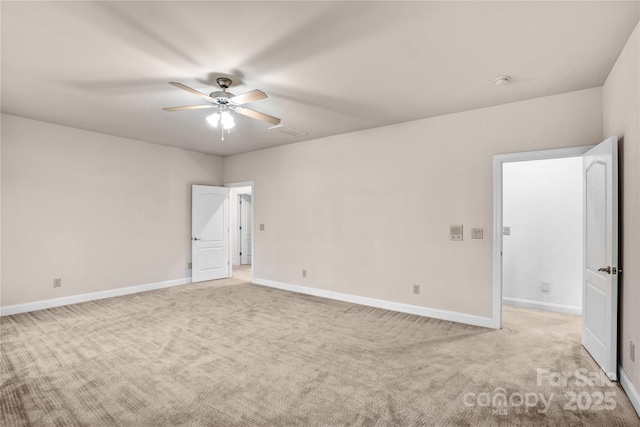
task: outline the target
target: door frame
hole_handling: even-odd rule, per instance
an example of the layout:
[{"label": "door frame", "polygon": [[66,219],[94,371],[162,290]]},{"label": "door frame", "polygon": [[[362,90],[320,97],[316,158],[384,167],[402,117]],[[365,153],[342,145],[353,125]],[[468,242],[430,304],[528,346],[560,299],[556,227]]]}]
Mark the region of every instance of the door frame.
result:
[{"label": "door frame", "polygon": [[502,329],[502,321],[503,289],[502,285],[503,277],[503,260],[502,256],[503,244],[503,238],[502,234],[503,224],[503,164],[507,163],[525,161],[555,159],[571,157],[580,157],[595,145],[574,147],[504,154],[493,155],[493,199],[494,203],[493,210],[493,289],[492,314],[491,327],[498,329]]},{"label": "door frame", "polygon": [[[255,211],[255,190],[254,181],[242,181],[240,182],[225,183],[224,186],[229,188],[242,187],[251,187],[252,202],[251,207],[251,214],[252,232],[253,232],[251,244],[252,263],[251,264],[251,281],[254,277],[254,268],[256,261],[254,246],[255,246],[255,219],[254,215]],[[230,262],[230,268],[233,269],[233,262]],[[233,276],[232,269],[229,275]],[[231,203],[228,204],[231,206]],[[237,200],[236,205],[237,207]],[[239,217],[239,211],[238,214]]]}]

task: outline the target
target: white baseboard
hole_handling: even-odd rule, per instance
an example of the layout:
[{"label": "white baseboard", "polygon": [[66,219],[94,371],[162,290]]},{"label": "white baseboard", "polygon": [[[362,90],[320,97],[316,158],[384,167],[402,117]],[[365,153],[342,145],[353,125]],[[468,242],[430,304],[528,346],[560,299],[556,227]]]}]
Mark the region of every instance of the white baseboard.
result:
[{"label": "white baseboard", "polygon": [[515,298],[507,297],[503,297],[503,303],[505,304],[519,307],[536,309],[554,312],[570,314],[581,315],[582,313],[582,307],[537,301]]},{"label": "white baseboard", "polygon": [[639,417],[640,415],[640,395],[638,391],[634,386],[631,381],[631,380],[624,370],[620,364],[619,367],[619,380],[621,385],[631,402]]},{"label": "white baseboard", "polygon": [[142,292],[176,286],[191,283],[191,278],[184,278],[166,281],[146,284],[109,290],[95,292],[33,302],[0,307],[0,316],[3,316],[40,310],[79,303]]},{"label": "white baseboard", "polygon": [[384,309],[439,319],[495,329],[493,319],[489,317],[485,317],[474,315],[407,304],[342,293],[326,290],[296,285],[254,277],[251,283],[288,291],[310,295]]}]

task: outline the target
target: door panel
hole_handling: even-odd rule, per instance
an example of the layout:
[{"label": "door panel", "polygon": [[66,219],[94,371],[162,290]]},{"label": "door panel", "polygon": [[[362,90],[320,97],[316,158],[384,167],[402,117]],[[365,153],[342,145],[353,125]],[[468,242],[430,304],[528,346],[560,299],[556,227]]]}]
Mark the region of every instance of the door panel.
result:
[{"label": "door panel", "polygon": [[604,265],[607,265],[606,228],[606,220],[607,216],[606,209],[606,164],[599,161],[595,161],[586,168],[586,186],[590,190],[586,192],[585,202],[586,216],[586,253],[587,267],[591,272],[595,272]]},{"label": "door panel", "polygon": [[206,193],[200,195],[200,200],[197,221],[199,229],[198,237],[203,241],[222,241],[225,235],[224,230],[225,226],[222,209],[217,208],[223,205],[225,197],[218,194]]},{"label": "door panel", "polygon": [[199,249],[198,253],[199,261],[199,271],[207,271],[213,269],[221,269],[226,267],[226,261],[224,257],[224,252],[222,248],[216,247],[211,247],[209,248],[203,248]]},{"label": "door panel", "polygon": [[229,188],[195,185],[192,188],[192,281],[196,282],[230,277],[229,270],[229,219],[228,200]]},{"label": "door panel", "polygon": [[585,244],[583,278],[583,312],[582,343],[595,360],[612,380],[617,380],[617,310],[618,288],[617,272],[618,268],[618,204],[617,137],[611,137],[583,154],[585,203],[584,240]]},{"label": "door panel", "polygon": [[589,281],[586,281],[585,311],[591,315],[585,317],[584,322],[587,329],[598,342],[601,346],[605,347],[607,329],[605,323],[600,321],[606,314],[606,310],[607,296],[605,292]]}]

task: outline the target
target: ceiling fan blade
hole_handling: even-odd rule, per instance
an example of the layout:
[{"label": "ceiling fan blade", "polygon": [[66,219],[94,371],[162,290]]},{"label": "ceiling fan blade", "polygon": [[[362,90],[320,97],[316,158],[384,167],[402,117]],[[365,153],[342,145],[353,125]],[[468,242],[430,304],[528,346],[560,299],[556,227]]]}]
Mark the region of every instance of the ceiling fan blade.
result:
[{"label": "ceiling fan blade", "polygon": [[267,94],[259,90],[256,89],[230,98],[230,101],[237,105],[240,105],[260,100],[267,98]]},{"label": "ceiling fan blade", "polygon": [[279,124],[282,120],[278,118],[273,116],[243,107],[234,107],[235,111],[240,114],[275,125]]},{"label": "ceiling fan blade", "polygon": [[185,85],[180,83],[174,82],[169,82],[169,84],[184,90],[208,100],[213,102],[216,100],[215,99],[204,93],[200,92]]},{"label": "ceiling fan blade", "polygon": [[173,107],[163,108],[164,111],[169,111],[169,112],[173,111],[192,110],[204,109],[218,107],[215,105],[195,105],[191,106],[185,106]]}]

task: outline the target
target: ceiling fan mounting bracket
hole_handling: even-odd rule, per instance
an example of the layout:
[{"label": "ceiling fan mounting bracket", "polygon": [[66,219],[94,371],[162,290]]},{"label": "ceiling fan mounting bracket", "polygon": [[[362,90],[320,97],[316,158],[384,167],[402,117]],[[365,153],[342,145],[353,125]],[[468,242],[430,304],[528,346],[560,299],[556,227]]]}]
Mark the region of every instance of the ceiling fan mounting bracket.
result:
[{"label": "ceiling fan mounting bracket", "polygon": [[232,82],[233,81],[228,78],[222,77],[220,77],[216,80],[218,84],[223,90],[224,91],[231,86]]}]

